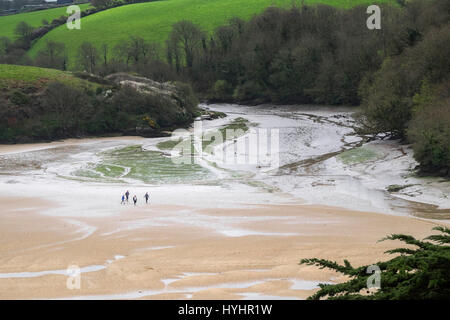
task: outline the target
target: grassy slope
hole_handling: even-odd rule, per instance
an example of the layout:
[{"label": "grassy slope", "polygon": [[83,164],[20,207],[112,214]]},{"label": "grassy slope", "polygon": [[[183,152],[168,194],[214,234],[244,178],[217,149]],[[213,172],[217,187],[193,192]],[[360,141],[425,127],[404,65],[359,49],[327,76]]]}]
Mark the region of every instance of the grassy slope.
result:
[{"label": "grassy slope", "polygon": [[[66,13],[67,7],[60,7],[46,10],[42,10],[31,12],[12,15],[4,16],[0,17],[0,37],[5,36],[11,39],[15,38],[14,31],[15,27],[19,22],[24,21],[28,23],[34,27],[39,27],[43,25],[41,20],[46,19],[50,23],[54,19],[67,14]],[[91,4],[81,4],[80,7],[82,11],[88,8]]]},{"label": "grassy slope", "polygon": [[0,64],[0,89],[9,88],[7,89],[22,88],[28,86],[33,86],[39,88],[43,88],[48,83],[52,81],[58,81],[74,87],[88,87],[95,89],[100,85],[84,80],[80,79],[74,76],[69,72],[65,72],[53,69],[40,68],[36,67]]},{"label": "grassy slope", "polygon": [[[65,43],[68,50],[70,60],[72,65],[78,48],[83,41],[90,41],[98,45],[106,43],[112,47],[122,40],[127,38],[131,35],[137,35],[154,42],[161,42],[165,40],[175,22],[182,20],[190,20],[198,24],[206,31],[211,31],[216,27],[223,24],[229,19],[236,16],[247,19],[273,4],[280,6],[290,6],[294,0],[167,0],[129,5],[111,9],[83,18],[81,22],[81,30],[68,30],[65,26],[61,26],[51,31],[36,43],[30,51],[30,55],[34,56],[44,45],[47,39]],[[391,0],[305,0],[306,4],[319,3],[324,3],[343,8],[354,6],[360,4],[370,4],[384,2]]]}]

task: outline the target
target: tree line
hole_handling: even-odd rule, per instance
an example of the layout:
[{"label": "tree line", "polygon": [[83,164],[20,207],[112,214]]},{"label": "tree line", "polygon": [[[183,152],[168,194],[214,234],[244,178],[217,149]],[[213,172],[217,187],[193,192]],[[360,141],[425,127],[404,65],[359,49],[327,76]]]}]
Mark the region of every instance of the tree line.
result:
[{"label": "tree line", "polygon": [[[90,2],[93,7],[98,8],[107,8],[112,7],[117,5],[121,5],[142,2],[146,2],[159,1],[157,0],[93,0],[89,1],[81,0],[79,1],[74,1],[74,5],[75,4]],[[2,11],[15,10],[20,10],[26,5],[42,5],[44,1],[40,0],[0,0],[0,14]],[[57,3],[55,1],[54,5]]]}]

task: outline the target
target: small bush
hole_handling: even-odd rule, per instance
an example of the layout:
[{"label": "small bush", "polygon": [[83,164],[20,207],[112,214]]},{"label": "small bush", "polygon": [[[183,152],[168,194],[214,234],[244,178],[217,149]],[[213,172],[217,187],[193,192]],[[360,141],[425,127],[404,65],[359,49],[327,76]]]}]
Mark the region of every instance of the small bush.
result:
[{"label": "small bush", "polygon": [[20,91],[16,90],[18,91],[14,91],[11,96],[10,101],[15,104],[21,106],[29,104],[30,100],[30,98],[25,94]]}]

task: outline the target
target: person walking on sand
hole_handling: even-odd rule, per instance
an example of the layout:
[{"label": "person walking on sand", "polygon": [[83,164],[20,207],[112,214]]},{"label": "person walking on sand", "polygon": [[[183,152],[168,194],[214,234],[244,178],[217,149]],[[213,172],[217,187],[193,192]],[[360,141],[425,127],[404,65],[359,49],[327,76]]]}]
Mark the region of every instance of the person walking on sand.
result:
[{"label": "person walking on sand", "polygon": [[144,197],[146,201],[146,204],[148,204],[149,196],[148,192],[147,192]]},{"label": "person walking on sand", "polygon": [[126,201],[129,202],[129,196],[130,194],[128,190],[127,190],[125,194],[126,198]]},{"label": "person walking on sand", "polygon": [[134,205],[138,204],[137,203],[137,197],[135,194],[133,198]]},{"label": "person walking on sand", "polygon": [[124,205],[125,203],[125,195],[122,195],[122,198],[121,205]]}]

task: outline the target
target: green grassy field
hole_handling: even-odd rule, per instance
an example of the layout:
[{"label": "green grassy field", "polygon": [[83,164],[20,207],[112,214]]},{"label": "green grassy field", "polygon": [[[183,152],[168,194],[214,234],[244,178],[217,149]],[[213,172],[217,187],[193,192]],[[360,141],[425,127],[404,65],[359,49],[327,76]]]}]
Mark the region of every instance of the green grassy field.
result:
[{"label": "green grassy field", "polygon": [[[60,7],[56,8],[31,12],[5,16],[0,17],[0,37],[5,36],[13,40],[15,38],[14,31],[15,27],[19,22],[24,21],[34,27],[39,27],[43,25],[42,20],[46,20],[50,23],[54,19],[67,14],[66,13],[67,7]],[[81,4],[80,7],[82,11],[88,8],[91,4]]]},{"label": "green grassy field", "polygon": [[33,86],[39,88],[43,88],[48,83],[52,81],[58,81],[74,87],[89,87],[92,89],[96,89],[99,85],[76,77],[69,72],[65,72],[53,69],[49,69],[36,67],[10,65],[0,64],[0,89],[9,88],[19,88],[27,86]]},{"label": "green grassy field", "polygon": [[[289,6],[294,2],[290,0],[248,0],[244,1],[238,0],[163,0],[153,2],[128,5],[103,11],[83,18],[81,22],[81,30],[68,30],[64,25],[53,30],[35,43],[30,52],[33,57],[42,48],[47,40],[51,40],[65,43],[68,50],[70,60],[72,64],[78,48],[83,41],[90,41],[99,46],[106,43],[112,47],[123,40],[128,38],[132,35],[140,36],[149,41],[160,42],[166,40],[174,23],[181,20],[190,20],[198,24],[206,31],[211,31],[216,27],[225,23],[229,19],[237,16],[246,20],[256,14],[261,12],[270,5]],[[390,0],[304,0],[306,4],[325,3],[342,8],[346,8],[361,4],[372,4],[376,2],[386,2]]]}]

